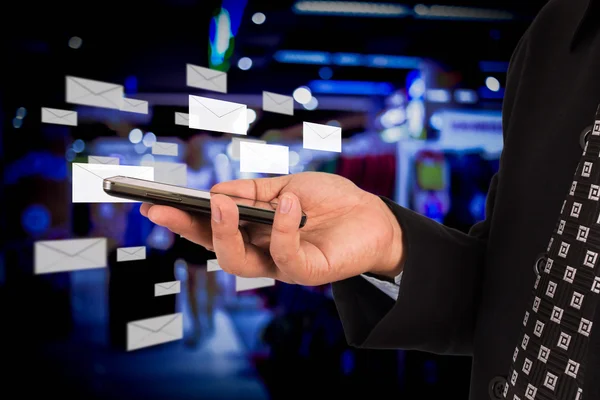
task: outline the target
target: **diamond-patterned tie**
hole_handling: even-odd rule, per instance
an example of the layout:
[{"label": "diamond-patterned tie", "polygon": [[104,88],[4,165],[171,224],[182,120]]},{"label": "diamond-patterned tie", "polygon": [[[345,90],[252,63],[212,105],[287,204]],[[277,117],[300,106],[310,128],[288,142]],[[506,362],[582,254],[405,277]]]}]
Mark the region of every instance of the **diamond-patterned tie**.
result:
[{"label": "diamond-patterned tie", "polygon": [[600,249],[600,110],[599,106],[592,131],[588,136],[585,148],[567,197],[563,202],[560,217],[547,248],[545,263],[536,280],[532,296],[524,316],[522,334],[513,354],[512,363],[503,397],[511,400],[583,400],[584,362],[593,323],[593,318],[600,295],[599,259]]}]

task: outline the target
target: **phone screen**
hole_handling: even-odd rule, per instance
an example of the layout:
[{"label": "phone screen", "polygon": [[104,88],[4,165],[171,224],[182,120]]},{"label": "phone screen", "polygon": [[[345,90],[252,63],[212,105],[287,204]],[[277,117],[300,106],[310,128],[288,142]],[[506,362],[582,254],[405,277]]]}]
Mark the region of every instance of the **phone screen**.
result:
[{"label": "phone screen", "polygon": [[[144,189],[150,190],[154,189],[158,191],[165,191],[176,194],[197,198],[210,199],[211,195],[211,192],[156,182],[124,177],[119,177],[119,179],[112,178],[128,185],[135,186]],[[258,208],[272,211],[276,211],[277,201],[267,202],[233,196],[225,193],[218,193],[223,194],[233,199],[238,206],[244,206]],[[218,194],[213,192],[212,194]]]}]

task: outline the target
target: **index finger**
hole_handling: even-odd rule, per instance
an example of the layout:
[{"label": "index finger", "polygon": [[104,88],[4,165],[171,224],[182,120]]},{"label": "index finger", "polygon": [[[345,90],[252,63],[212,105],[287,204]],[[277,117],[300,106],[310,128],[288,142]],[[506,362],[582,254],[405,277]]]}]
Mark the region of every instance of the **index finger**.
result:
[{"label": "index finger", "polygon": [[270,201],[277,197],[281,191],[289,182],[291,178],[291,175],[287,175],[283,176],[270,178],[246,179],[243,179],[228,181],[216,184],[209,190],[213,193],[216,193],[261,201]]},{"label": "index finger", "polygon": [[145,205],[140,208],[140,212],[150,220],[156,224],[164,227],[188,240],[200,245],[208,249],[212,249],[212,235],[210,221],[208,217],[201,216],[197,214],[191,214],[173,207],[158,205]]}]

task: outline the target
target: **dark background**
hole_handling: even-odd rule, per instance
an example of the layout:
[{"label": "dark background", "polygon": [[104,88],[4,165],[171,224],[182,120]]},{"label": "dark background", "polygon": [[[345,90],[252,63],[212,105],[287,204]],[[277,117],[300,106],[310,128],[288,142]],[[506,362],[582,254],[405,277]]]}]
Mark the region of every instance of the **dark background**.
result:
[{"label": "dark background", "polygon": [[[181,161],[210,171],[212,182],[238,177],[233,171],[220,173],[217,154],[229,136],[211,132],[200,132],[172,124],[174,111],[186,112],[187,94],[214,95],[186,86],[185,63],[209,66],[210,24],[221,6],[228,9],[236,31],[229,48],[228,88],[233,102],[256,101],[263,90],[291,94],[296,88],[322,78],[324,66],[330,69],[334,81],[393,82],[395,89],[405,94],[411,69],[276,62],[275,54],[280,49],[420,57],[428,62],[428,86],[447,90],[472,89],[481,96],[471,105],[425,103],[427,118],[421,140],[435,141],[437,131],[429,120],[431,110],[460,107],[479,112],[500,112],[502,96],[485,90],[485,77],[494,76],[504,88],[505,70],[483,71],[481,61],[507,63],[519,39],[545,2],[456,0],[437,4],[505,10],[515,14],[510,21],[370,17],[296,14],[293,1],[140,1],[103,1],[42,3],[23,1],[3,5],[8,22],[3,27],[2,139],[0,148],[4,179],[1,187],[3,247],[0,268],[0,309],[2,317],[3,391],[21,397],[38,394],[90,399],[255,399],[336,394],[340,397],[367,391],[371,398],[430,399],[468,396],[470,358],[431,355],[412,351],[378,351],[350,349],[346,344],[328,287],[306,288],[282,284],[244,294],[231,292],[231,278],[219,271],[218,279],[203,271],[206,258],[176,238],[155,240],[163,244],[149,247],[148,259],[124,265],[115,263],[115,248],[140,245],[149,237],[165,235],[137,215],[137,206],[101,206],[70,203],[70,161],[85,162],[84,155],[99,154],[111,143],[131,147],[127,137],[133,127],[191,144]],[[326,160],[299,161],[303,169],[338,173],[377,194],[397,199],[400,184],[413,191],[399,177],[397,143],[388,140],[375,155],[358,138],[380,136],[380,116],[389,97],[381,96],[313,93],[323,106],[309,112],[297,104],[294,117],[260,112],[260,103],[249,104],[259,113],[248,134],[277,142],[301,143],[298,126],[305,120],[321,123],[338,120],[352,151]],[[124,326],[128,321],[168,314],[187,307],[190,300],[182,285],[182,296],[153,298],[153,283],[189,278],[190,264],[200,264],[196,297],[202,307],[215,301],[213,328],[202,310],[202,334],[199,343],[176,342],[134,352],[124,352]],[[124,85],[128,96],[155,103],[148,120],[131,120],[112,113],[85,116],[75,128],[40,123],[40,107],[72,109],[64,100],[65,74]],[[497,156],[487,157],[476,151],[451,151],[443,156],[448,170],[448,211],[427,213],[439,221],[465,231],[482,217],[480,209],[492,174],[497,170]],[[95,236],[110,237],[109,269],[42,275],[33,275],[33,242]],[[252,68],[242,71],[237,65],[240,57],[252,58]],[[256,11],[266,14],[266,22],[259,25],[250,20]],[[86,149],[76,154],[69,150],[78,139],[86,144]],[[73,35],[83,39],[80,49],[68,47]],[[414,200],[405,205],[421,211]],[[411,10],[416,2],[401,2]]]}]

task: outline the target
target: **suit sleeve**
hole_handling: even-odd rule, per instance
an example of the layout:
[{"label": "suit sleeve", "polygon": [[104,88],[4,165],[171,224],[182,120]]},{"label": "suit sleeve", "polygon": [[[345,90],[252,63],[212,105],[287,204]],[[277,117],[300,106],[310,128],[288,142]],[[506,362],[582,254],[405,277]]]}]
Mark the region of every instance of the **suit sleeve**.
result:
[{"label": "suit sleeve", "polygon": [[[396,216],[403,232],[404,246],[407,256],[396,301],[361,276],[333,283],[333,293],[348,343],[353,346],[368,348],[391,348],[413,349],[441,354],[470,354],[480,280],[484,262],[489,219],[474,226],[469,234],[446,227],[428,218],[401,207],[386,198],[382,198]],[[490,189],[487,206],[488,210],[492,209],[495,195],[497,176],[495,176]]]}]

